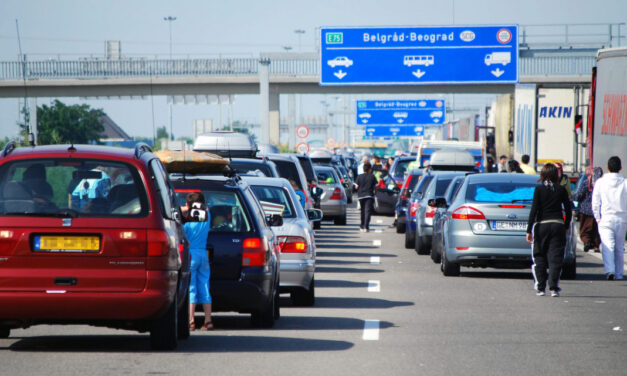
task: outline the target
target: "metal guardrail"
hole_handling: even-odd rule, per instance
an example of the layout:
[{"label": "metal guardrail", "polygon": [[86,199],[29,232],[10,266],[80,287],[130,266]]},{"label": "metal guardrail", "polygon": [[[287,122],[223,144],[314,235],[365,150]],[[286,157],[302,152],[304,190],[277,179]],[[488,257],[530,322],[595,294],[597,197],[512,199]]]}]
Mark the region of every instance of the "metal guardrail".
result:
[{"label": "metal guardrail", "polygon": [[[53,60],[41,61],[29,61],[25,62],[27,80],[88,79],[157,77],[232,76],[258,76],[258,58],[224,58],[217,59],[145,60],[141,59],[127,60],[84,60],[62,61]],[[588,75],[595,64],[595,56],[552,56],[548,57],[520,57],[519,76],[574,75]],[[320,64],[319,59],[279,59],[270,61],[270,76],[306,77],[319,76]],[[24,63],[17,61],[0,62],[0,81],[23,80],[22,69]]]}]

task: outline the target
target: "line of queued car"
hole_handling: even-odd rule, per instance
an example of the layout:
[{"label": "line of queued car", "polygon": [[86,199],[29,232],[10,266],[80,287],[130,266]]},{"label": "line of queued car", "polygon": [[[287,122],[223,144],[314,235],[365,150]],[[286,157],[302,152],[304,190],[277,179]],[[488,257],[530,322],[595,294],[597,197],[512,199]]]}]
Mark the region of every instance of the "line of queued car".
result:
[{"label": "line of queued car", "polygon": [[[477,173],[473,156],[463,151],[442,149],[432,154],[430,165],[426,168],[407,170],[401,187],[395,209],[396,232],[405,236],[405,247],[414,249],[418,255],[429,255],[435,264],[439,264],[444,276],[459,276],[463,267],[488,267],[508,269],[529,268],[532,262],[530,245],[525,240],[527,224],[535,187],[539,184],[537,175],[501,173]],[[568,235],[562,275],[563,279],[576,279],[576,240],[572,222]]]},{"label": "line of queued car", "polygon": [[180,210],[190,192],[201,192],[205,196],[210,220],[210,234],[206,245],[211,267],[210,289],[213,301],[213,311],[231,311],[250,314],[253,326],[270,328],[280,316],[279,294],[288,292],[294,305],[310,306],[315,304],[315,228],[323,217],[345,225],[347,201],[352,194],[350,175],[333,161],[314,165],[307,155],[268,153],[257,155],[257,146],[248,135],[229,132],[212,132],[196,138],[193,152],[180,152],[174,164],[142,143],[131,149],[84,145],[65,145],[22,147],[9,143],[0,154],[0,330],[0,338],[8,337],[12,329],[42,324],[82,324],[149,332],[152,349],[174,349],[180,340],[189,337],[189,286],[191,257],[183,228],[185,218]]}]

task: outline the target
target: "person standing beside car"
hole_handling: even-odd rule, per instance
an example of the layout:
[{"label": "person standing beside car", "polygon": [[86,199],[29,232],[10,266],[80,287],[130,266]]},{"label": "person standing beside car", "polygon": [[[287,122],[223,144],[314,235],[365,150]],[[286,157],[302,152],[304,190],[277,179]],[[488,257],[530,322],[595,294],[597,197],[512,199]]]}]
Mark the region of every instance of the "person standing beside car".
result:
[{"label": "person standing beside car", "polygon": [[186,222],[184,225],[185,234],[189,242],[189,246],[191,255],[189,296],[190,302],[189,322],[190,330],[195,330],[195,309],[197,304],[202,304],[205,315],[204,323],[200,330],[208,330],[213,329],[211,316],[212,310],[212,301],[209,288],[210,271],[209,258],[207,244],[210,227],[210,215],[205,206],[205,199],[202,193],[193,192],[188,195],[186,199],[187,203],[186,209]]},{"label": "person standing beside car", "polygon": [[372,166],[368,163],[364,163],[363,169],[365,171],[357,177],[355,184],[357,191],[360,207],[361,220],[360,223],[360,232],[369,232],[369,225],[371,217],[373,211],[374,197],[377,184],[377,180],[372,173]]},{"label": "person standing beside car", "polygon": [[592,208],[597,221],[601,240],[601,251],[607,280],[623,280],[624,264],[624,243],[627,230],[627,183],[624,178],[619,172],[622,168],[620,157],[613,156],[608,159],[607,167],[609,172],[597,181],[593,190],[592,199]]},{"label": "person standing beside car", "polygon": [[526,154],[521,157],[521,162],[519,166],[522,171],[526,174],[536,175],[536,170],[530,166],[529,165],[530,160],[530,156]]},{"label": "person standing beside car", "polygon": [[[552,297],[559,297],[560,293],[559,280],[561,273],[566,243],[566,239],[572,215],[570,202],[565,188],[559,184],[559,178],[557,168],[554,164],[548,163],[542,167],[539,180],[542,184],[535,188],[527,228],[526,241],[532,244],[532,273],[534,277],[534,287],[538,296],[544,296],[547,282],[547,266],[548,268],[548,284]],[[562,213],[565,212],[565,220]]]},{"label": "person standing beside car", "polygon": [[599,252],[601,241],[596,220],[592,208],[592,193],[597,180],[603,175],[603,171],[601,167],[596,167],[591,172],[589,171],[583,176],[573,195],[573,199],[579,203],[578,207],[580,227],[579,230],[580,238],[584,246],[584,252],[588,252],[591,248],[595,252]]}]

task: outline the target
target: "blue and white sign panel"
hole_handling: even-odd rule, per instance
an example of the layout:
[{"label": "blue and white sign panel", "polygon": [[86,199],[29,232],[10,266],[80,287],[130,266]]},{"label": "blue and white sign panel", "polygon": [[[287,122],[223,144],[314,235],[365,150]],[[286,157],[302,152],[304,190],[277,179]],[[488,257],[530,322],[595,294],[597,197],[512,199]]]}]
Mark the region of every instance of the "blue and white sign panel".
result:
[{"label": "blue and white sign panel", "polygon": [[356,124],[361,125],[417,125],[421,124],[426,125],[438,125],[443,123],[445,119],[445,101],[440,99],[435,100],[361,100],[356,102]]},{"label": "blue and white sign panel", "polygon": [[401,125],[399,126],[369,126],[365,127],[365,135],[372,138],[391,137],[415,137],[424,136],[424,125]]},{"label": "blue and white sign panel", "polygon": [[409,85],[432,84],[512,84],[518,82],[518,28],[515,24],[501,26],[460,26],[414,27],[326,28],[321,28],[321,85]]}]

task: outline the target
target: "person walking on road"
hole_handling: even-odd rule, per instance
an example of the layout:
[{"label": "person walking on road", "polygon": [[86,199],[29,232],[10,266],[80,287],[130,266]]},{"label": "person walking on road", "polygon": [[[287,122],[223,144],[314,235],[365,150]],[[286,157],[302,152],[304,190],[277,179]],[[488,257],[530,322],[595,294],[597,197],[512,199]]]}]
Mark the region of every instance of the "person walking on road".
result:
[{"label": "person walking on road", "polygon": [[499,157],[498,172],[500,173],[504,173],[508,172],[508,166],[507,161],[508,163],[508,158],[506,155],[502,155]]},{"label": "person walking on road", "polygon": [[519,166],[522,171],[526,174],[530,174],[534,175],[537,174],[536,170],[530,166],[529,165],[530,160],[530,156],[525,154],[521,158],[521,162],[522,162]]},{"label": "person walking on road", "polygon": [[596,167],[582,176],[573,195],[573,199],[579,203],[578,208],[580,225],[579,230],[580,239],[584,245],[584,253],[592,249],[596,252],[600,252],[599,249],[601,242],[600,236],[598,230],[598,226],[592,208],[592,193],[596,182],[603,174],[602,168]]},{"label": "person walking on road", "polygon": [[190,301],[189,322],[190,330],[195,330],[195,309],[197,304],[202,304],[205,315],[204,323],[200,330],[209,330],[213,329],[211,314],[212,314],[212,301],[209,288],[210,268],[208,254],[207,244],[210,227],[210,215],[205,206],[205,199],[202,193],[194,193],[187,195],[187,220],[184,226],[185,234],[189,242],[189,247],[191,255],[189,297]]},{"label": "person walking on road", "polygon": [[597,221],[601,240],[601,251],[607,280],[623,280],[624,264],[624,243],[627,230],[627,183],[624,178],[619,172],[622,168],[620,157],[612,156],[608,161],[608,173],[598,180],[594,187],[592,197],[592,210]]},{"label": "person walking on road", "polygon": [[357,177],[355,184],[357,191],[360,207],[361,220],[360,225],[360,232],[368,232],[371,216],[373,211],[374,197],[377,184],[377,180],[372,173],[372,166],[368,163],[364,163],[363,169],[365,171]]},{"label": "person walking on road", "polygon": [[[560,293],[559,280],[563,262],[566,243],[566,237],[572,216],[571,207],[567,192],[563,186],[559,185],[558,171],[554,164],[548,163],[541,169],[539,182],[543,183],[535,188],[532,205],[530,212],[527,229],[526,240],[532,244],[532,273],[534,277],[534,287],[538,296],[544,296],[547,282],[547,266],[548,268],[548,284],[552,297],[559,297]],[[565,220],[563,216],[563,210],[565,214]]]}]

